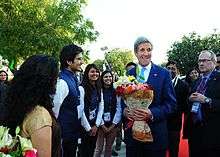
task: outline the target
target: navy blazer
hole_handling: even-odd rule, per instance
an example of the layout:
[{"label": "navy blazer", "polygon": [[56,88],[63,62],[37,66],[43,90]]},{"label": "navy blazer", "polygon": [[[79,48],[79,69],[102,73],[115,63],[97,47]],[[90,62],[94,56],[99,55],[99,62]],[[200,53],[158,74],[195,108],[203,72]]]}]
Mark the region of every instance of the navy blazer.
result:
[{"label": "navy blazer", "polygon": [[[147,83],[153,87],[154,92],[154,96],[153,101],[149,108],[151,110],[153,117],[153,121],[148,125],[150,126],[153,137],[154,142],[149,142],[145,143],[146,149],[153,150],[159,150],[166,149],[168,144],[167,118],[169,114],[173,113],[175,111],[176,107],[176,99],[174,90],[171,79],[170,73],[164,68],[158,66],[152,63],[152,65]],[[127,145],[131,146],[135,146],[135,143],[140,141],[133,140],[132,136],[131,129],[129,129],[125,131],[125,141]],[[128,75],[132,75],[132,76],[136,77],[136,68],[134,68],[128,71]]]}]

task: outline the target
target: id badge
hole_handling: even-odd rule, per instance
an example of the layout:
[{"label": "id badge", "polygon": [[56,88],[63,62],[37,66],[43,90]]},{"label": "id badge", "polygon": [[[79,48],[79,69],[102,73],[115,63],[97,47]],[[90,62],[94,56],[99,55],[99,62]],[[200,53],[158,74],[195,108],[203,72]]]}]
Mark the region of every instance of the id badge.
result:
[{"label": "id badge", "polygon": [[96,109],[95,109],[91,111],[90,110],[89,120],[93,120],[95,118],[96,114]]},{"label": "id badge", "polygon": [[111,116],[110,112],[106,112],[105,114],[104,112],[104,120],[105,122],[109,122],[111,120]]}]

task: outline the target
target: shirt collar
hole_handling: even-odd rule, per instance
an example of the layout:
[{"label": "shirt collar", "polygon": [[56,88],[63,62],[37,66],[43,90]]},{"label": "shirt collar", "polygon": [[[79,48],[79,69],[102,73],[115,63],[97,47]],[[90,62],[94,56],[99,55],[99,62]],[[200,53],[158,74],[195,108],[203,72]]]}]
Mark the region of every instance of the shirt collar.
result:
[{"label": "shirt collar", "polygon": [[152,65],[151,61],[147,66],[143,66],[139,64],[138,65],[139,70],[140,69],[144,68],[148,71],[150,71]]}]

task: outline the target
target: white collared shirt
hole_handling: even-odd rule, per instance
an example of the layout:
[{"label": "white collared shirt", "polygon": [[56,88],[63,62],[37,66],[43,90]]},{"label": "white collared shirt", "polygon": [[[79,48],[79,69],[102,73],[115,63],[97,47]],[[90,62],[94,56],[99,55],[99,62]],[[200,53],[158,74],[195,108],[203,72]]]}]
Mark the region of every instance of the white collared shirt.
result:
[{"label": "white collared shirt", "polygon": [[[53,102],[54,104],[53,111],[55,115],[56,118],[58,118],[60,109],[63,102],[66,97],[68,96],[69,92],[69,88],[66,82],[62,79],[58,79],[56,86],[56,92],[54,96]],[[80,105],[77,106],[78,118],[79,120],[82,116],[82,112],[84,108],[84,103],[83,105],[82,101],[80,97]]]}]

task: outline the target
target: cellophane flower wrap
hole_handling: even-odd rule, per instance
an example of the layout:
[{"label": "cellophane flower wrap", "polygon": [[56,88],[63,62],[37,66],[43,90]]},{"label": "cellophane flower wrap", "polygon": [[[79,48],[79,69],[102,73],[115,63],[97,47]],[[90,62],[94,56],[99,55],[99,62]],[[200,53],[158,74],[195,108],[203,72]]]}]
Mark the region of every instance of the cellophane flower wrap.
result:
[{"label": "cellophane flower wrap", "polygon": [[[153,98],[153,89],[150,85],[146,84],[140,83],[139,84],[133,76],[121,76],[118,81],[114,83],[114,87],[116,88],[116,93],[118,96],[122,96],[127,106],[132,113],[133,108],[134,109],[139,109],[146,110],[152,102]],[[153,142],[153,136],[152,136],[150,128],[146,121],[130,121],[129,127],[127,128],[132,127],[132,134],[133,138],[139,141],[146,142]]]},{"label": "cellophane flower wrap", "polygon": [[0,157],[37,157],[37,150],[33,148],[32,144],[30,140],[31,139],[24,138],[19,135],[20,129],[18,126],[16,129],[16,135],[17,136],[13,137],[9,134],[9,130],[7,127],[1,126],[0,127]]}]

